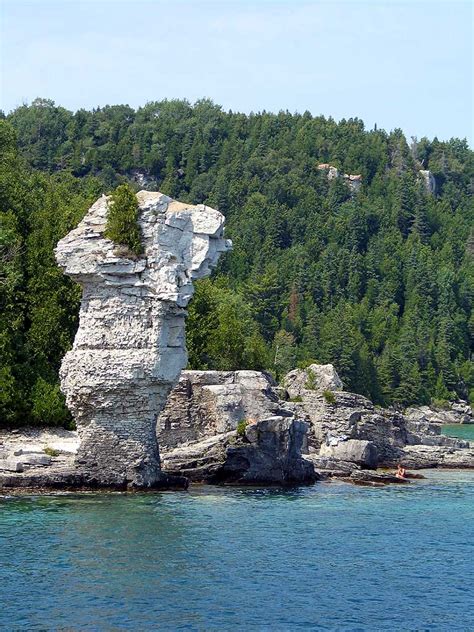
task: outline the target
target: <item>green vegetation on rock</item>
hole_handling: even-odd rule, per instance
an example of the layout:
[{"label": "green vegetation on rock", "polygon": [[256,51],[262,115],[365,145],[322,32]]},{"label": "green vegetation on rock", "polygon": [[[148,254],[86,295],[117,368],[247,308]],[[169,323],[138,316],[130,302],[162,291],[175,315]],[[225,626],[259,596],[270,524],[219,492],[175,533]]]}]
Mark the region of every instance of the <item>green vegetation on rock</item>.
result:
[{"label": "green vegetation on rock", "polygon": [[323,392],[323,396],[327,404],[334,405],[336,402],[336,398],[333,392],[329,390],[324,390]]},{"label": "green vegetation on rock", "polygon": [[48,455],[48,456],[55,457],[60,455],[60,451],[58,450],[47,446],[47,447],[44,448],[44,453]]},{"label": "green vegetation on rock", "polygon": [[135,191],[127,184],[122,184],[117,187],[110,197],[105,236],[113,241],[117,244],[124,246],[128,249],[136,256],[140,255],[143,251],[140,227],[138,223],[138,202]]},{"label": "green vegetation on rock", "polygon": [[237,436],[241,437],[245,436],[245,433],[246,429],[249,424],[250,423],[246,420],[242,420],[238,422],[236,429]]},{"label": "green vegetation on rock", "polygon": [[305,384],[305,388],[311,390],[315,390],[317,386],[317,380],[314,371],[309,368],[307,370],[307,380]]}]

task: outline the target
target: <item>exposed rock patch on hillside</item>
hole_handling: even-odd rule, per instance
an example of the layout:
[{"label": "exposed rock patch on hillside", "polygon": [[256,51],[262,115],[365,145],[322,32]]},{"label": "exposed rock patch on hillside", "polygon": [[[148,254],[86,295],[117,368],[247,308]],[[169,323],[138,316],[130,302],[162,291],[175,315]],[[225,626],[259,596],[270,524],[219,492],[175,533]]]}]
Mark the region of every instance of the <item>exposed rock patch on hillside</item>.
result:
[{"label": "exposed rock patch on hillside", "polygon": [[317,167],[318,170],[327,172],[327,179],[330,181],[336,178],[341,178],[348,186],[353,193],[357,193],[360,189],[362,185],[362,175],[358,174],[352,174],[340,173],[338,169],[334,166],[327,163],[320,163]]},{"label": "exposed rock patch on hillside", "polygon": [[431,171],[427,170],[420,170],[419,175],[427,192],[434,195],[436,192],[436,181],[434,176]]}]

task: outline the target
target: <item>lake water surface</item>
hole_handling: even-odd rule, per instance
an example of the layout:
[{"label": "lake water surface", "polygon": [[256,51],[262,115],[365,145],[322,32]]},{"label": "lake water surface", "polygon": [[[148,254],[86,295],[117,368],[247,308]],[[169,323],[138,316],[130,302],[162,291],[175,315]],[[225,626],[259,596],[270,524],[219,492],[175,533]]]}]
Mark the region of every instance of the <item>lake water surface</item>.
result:
[{"label": "lake water surface", "polygon": [[445,424],[441,426],[441,433],[445,435],[462,439],[474,442],[474,424]]},{"label": "lake water surface", "polygon": [[474,550],[474,472],[431,472],[428,479],[406,486],[366,488],[334,483],[292,490],[196,488],[188,492],[149,494],[96,494],[13,497],[0,499],[0,629],[5,630],[353,630],[473,630]]}]

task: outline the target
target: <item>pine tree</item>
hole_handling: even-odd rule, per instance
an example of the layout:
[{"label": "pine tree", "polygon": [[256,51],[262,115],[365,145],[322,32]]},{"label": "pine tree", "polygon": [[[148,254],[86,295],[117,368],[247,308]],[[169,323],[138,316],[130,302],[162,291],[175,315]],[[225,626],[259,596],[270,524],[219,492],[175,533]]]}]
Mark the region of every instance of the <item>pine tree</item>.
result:
[{"label": "pine tree", "polygon": [[109,239],[120,245],[126,246],[134,255],[138,256],[143,253],[143,247],[141,237],[141,232],[138,220],[138,201],[135,193],[129,185],[123,184],[118,187],[112,194],[109,201],[109,209],[107,219],[107,223],[104,235]]}]

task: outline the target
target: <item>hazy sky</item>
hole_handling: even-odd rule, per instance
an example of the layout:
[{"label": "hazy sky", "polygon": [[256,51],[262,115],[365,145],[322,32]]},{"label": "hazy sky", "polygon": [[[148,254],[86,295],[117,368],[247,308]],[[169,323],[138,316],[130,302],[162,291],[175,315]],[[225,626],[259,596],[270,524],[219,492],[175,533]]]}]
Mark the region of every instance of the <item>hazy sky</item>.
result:
[{"label": "hazy sky", "polygon": [[473,145],[473,6],[471,2],[410,0],[399,2],[376,0],[369,2],[347,1],[249,0],[231,1],[177,0],[1,0],[1,89],[0,108],[8,111],[41,95],[73,110],[124,102],[136,107],[149,101],[177,97],[193,100],[208,96],[228,110],[251,111],[285,109],[342,118],[361,117],[369,129],[375,124],[388,130],[400,127],[410,136],[467,137]]}]

